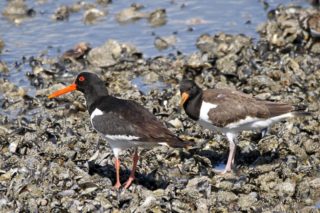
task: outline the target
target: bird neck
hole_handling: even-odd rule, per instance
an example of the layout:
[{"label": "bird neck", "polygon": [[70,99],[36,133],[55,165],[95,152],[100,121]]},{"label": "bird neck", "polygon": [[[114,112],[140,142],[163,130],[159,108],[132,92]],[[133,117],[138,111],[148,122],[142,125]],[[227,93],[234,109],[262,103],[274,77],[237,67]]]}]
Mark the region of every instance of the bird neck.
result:
[{"label": "bird neck", "polygon": [[87,90],[86,91],[84,94],[86,100],[87,108],[89,109],[91,105],[93,105],[100,97],[104,96],[108,96],[108,92],[104,85],[100,86],[101,85],[95,85],[95,86]]},{"label": "bird neck", "polygon": [[202,104],[202,96],[203,92],[201,91],[198,92],[196,96],[191,99],[187,100],[186,104],[184,106],[185,111],[188,116],[194,120],[199,120],[201,104]]}]

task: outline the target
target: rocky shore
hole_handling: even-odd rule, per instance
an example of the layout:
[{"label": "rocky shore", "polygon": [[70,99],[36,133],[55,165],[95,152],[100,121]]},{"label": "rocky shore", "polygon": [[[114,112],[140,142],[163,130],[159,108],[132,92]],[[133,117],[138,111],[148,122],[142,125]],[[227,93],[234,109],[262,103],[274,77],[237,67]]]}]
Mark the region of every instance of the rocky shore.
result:
[{"label": "rocky shore", "polygon": [[[167,56],[145,58],[138,48],[130,44],[109,40],[100,46],[91,46],[87,43],[75,44],[75,48],[56,58],[45,54],[23,59],[15,65],[15,69],[27,66],[30,70],[25,76],[35,91],[34,95],[27,94],[26,90],[7,80],[10,71],[4,61],[0,61],[0,107],[0,212],[281,212],[318,212],[320,204],[320,19],[317,9],[281,6],[269,12],[269,19],[257,28],[261,38],[256,41],[245,35],[231,35],[223,33],[200,35],[196,41],[197,51],[189,55],[180,52]],[[189,149],[173,149],[161,146],[150,150],[142,150],[135,181],[128,190],[114,190],[115,175],[112,151],[106,142],[92,129],[83,96],[78,93],[70,94],[54,100],[48,100],[47,95],[71,82],[78,73],[85,70],[97,73],[103,78],[110,93],[117,97],[134,100],[146,107],[183,139],[195,141],[198,145]],[[244,132],[239,139],[235,172],[231,174],[216,175],[212,169],[225,160],[228,153],[228,141],[219,133],[211,133],[190,120],[178,107],[180,97],[178,86],[182,78],[193,78],[203,88],[230,87],[256,96],[261,99],[307,105],[312,115],[273,125],[267,137],[261,138],[256,133]],[[121,182],[127,179],[132,162],[130,150],[122,154]],[[153,12],[138,16],[150,20]],[[6,43],[0,40],[0,53]],[[165,11],[159,9],[162,21]],[[129,7],[137,13],[137,5]]]}]

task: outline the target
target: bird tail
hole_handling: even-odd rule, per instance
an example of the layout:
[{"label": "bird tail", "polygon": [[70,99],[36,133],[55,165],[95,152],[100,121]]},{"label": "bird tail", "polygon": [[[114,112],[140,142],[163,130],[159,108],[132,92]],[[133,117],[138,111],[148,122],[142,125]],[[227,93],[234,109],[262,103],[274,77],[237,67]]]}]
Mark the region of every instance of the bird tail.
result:
[{"label": "bird tail", "polygon": [[306,111],[307,110],[307,106],[305,105],[293,105],[284,103],[270,102],[265,102],[265,104],[267,107],[270,113],[271,117],[273,117],[282,115],[286,114],[291,116],[288,117],[295,116],[304,116],[311,115],[311,113]]},{"label": "bird tail", "polygon": [[168,141],[167,143],[170,147],[177,148],[186,148],[192,146],[196,145],[195,144],[195,142],[189,141],[185,141],[177,137],[177,139],[175,140]]},{"label": "bird tail", "polygon": [[294,109],[292,105],[284,103],[271,102],[267,101],[268,102],[264,102],[265,105],[268,109],[270,113],[270,116],[273,117],[285,114],[293,111]]},{"label": "bird tail", "polygon": [[293,111],[292,111],[295,116],[309,116],[313,114],[310,112],[305,111],[307,110],[307,105],[302,105],[302,104],[300,105],[294,105],[293,108],[294,108]]}]

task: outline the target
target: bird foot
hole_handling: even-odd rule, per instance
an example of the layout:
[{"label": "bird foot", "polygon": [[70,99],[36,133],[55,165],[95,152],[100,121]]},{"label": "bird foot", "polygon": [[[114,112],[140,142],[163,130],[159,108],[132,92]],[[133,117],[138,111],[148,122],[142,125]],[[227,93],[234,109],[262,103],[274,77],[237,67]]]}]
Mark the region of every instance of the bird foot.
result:
[{"label": "bird foot", "polygon": [[116,182],[116,185],[115,183],[114,188],[118,190],[121,186],[120,182]]},{"label": "bird foot", "polygon": [[127,189],[131,184],[135,178],[136,177],[132,177],[130,176],[126,182],[124,186],[124,189]]},{"label": "bird foot", "polygon": [[233,172],[232,171],[232,169],[230,168],[226,168],[222,170],[218,169],[213,169],[214,173],[219,174],[225,174]]}]

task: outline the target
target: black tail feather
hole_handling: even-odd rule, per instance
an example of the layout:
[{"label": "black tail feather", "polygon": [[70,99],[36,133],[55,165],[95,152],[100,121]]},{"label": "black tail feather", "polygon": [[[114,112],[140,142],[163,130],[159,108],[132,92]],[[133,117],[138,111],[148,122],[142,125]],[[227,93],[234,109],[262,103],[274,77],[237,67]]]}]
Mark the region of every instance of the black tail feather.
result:
[{"label": "black tail feather", "polygon": [[283,103],[271,102],[268,101],[264,102],[265,105],[268,109],[270,113],[270,116],[273,117],[277,116],[294,111],[294,110],[293,106],[289,104]]},{"label": "black tail feather", "polygon": [[185,141],[179,138],[177,139],[179,140],[175,140],[168,142],[167,142],[170,147],[177,148],[186,148],[192,146],[196,145],[195,144],[195,142],[191,141]]},{"label": "black tail feather", "polygon": [[293,105],[294,109],[293,111],[296,116],[308,116],[312,115],[312,113],[305,110],[307,110],[307,105],[299,104],[301,105],[295,105],[294,106]]}]

